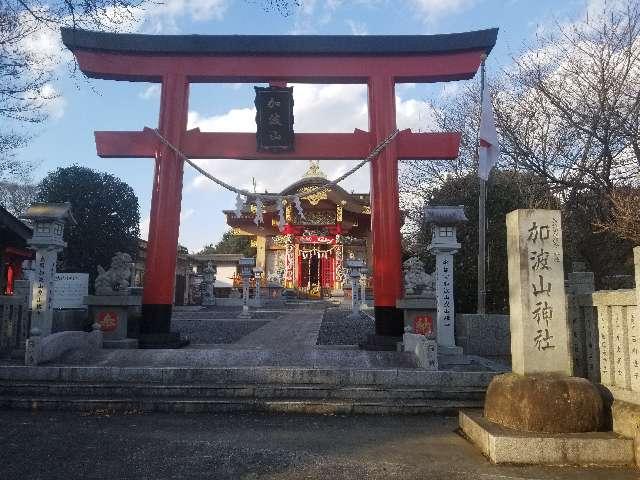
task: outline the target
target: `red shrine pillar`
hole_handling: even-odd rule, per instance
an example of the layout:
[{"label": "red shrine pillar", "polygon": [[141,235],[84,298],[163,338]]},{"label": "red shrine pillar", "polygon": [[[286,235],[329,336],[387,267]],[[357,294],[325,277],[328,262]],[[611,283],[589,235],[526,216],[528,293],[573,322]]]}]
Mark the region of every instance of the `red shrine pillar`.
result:
[{"label": "red shrine pillar", "polygon": [[[183,180],[183,161],[166,145],[159,143],[155,156],[155,170],[152,193],[148,242],[145,271],[140,339],[141,346],[176,346],[180,343],[179,334],[170,335],[170,324],[172,307],[174,296],[174,288]],[[163,77],[159,121],[159,130],[166,139],[179,149],[187,128],[189,84],[186,76],[179,74],[168,74]]]},{"label": "red shrine pillar", "polygon": [[[382,339],[377,336],[403,336],[403,321],[402,312],[396,308],[396,300],[402,296],[401,248],[397,144],[394,140],[371,163],[371,222],[373,257],[373,285],[375,301],[375,320],[376,336],[368,341],[377,345]],[[396,127],[395,88],[394,78],[390,76],[377,76],[369,79],[368,88],[369,130],[372,135],[372,148],[391,133]]]}]

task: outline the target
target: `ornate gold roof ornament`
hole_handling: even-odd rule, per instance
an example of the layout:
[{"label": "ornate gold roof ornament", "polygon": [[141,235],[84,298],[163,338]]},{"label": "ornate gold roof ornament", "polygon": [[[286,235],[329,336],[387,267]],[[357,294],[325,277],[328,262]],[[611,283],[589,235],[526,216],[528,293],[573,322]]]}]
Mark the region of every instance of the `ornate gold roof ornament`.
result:
[{"label": "ornate gold roof ornament", "polygon": [[[329,189],[324,189],[317,191],[317,186],[307,186],[299,188],[298,193],[301,193],[300,197],[310,202],[311,205],[317,205],[322,200],[328,200],[328,195]],[[305,192],[310,192],[315,190],[315,192],[307,196],[304,195]]]},{"label": "ornate gold roof ornament", "polygon": [[302,178],[322,178],[326,179],[327,177],[325,173],[321,170],[319,160],[310,160],[309,163],[310,163],[309,168]]}]

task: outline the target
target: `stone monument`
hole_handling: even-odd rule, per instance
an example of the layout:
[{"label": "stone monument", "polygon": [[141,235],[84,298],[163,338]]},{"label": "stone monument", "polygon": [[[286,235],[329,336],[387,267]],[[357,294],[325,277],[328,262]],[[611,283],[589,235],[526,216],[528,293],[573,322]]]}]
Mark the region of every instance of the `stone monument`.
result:
[{"label": "stone monument", "polygon": [[[598,432],[604,424],[604,404],[598,388],[588,380],[572,376],[572,360],[570,346],[570,326],[566,316],[561,223],[560,211],[532,209],[511,211],[507,216],[507,245],[510,305],[512,372],[494,377],[487,390],[483,417],[473,413],[460,412],[460,425],[466,436],[479,446],[495,462],[542,463],[570,463],[567,458],[591,459],[600,454],[597,450],[609,448],[606,444],[599,445],[598,441],[605,438],[579,437],[578,433]],[[582,452],[586,440],[590,441],[589,451]]]},{"label": "stone monument", "polygon": [[467,221],[463,206],[430,206],[425,208],[424,220],[432,225],[432,239],[428,249],[436,258],[435,283],[437,310],[437,324],[436,329],[437,341],[440,353],[447,355],[462,355],[462,349],[455,344],[455,334],[454,275],[453,255],[459,251],[461,245],[457,241],[456,226]]},{"label": "stone monument", "polygon": [[34,265],[35,269],[31,290],[31,336],[46,336],[52,334],[53,314],[53,298],[57,259],[58,254],[67,246],[63,239],[65,223],[77,224],[72,214],[70,203],[34,203],[28,209],[24,218],[31,221],[33,226],[33,236],[28,242],[29,246],[36,250]]},{"label": "stone monument", "polygon": [[507,238],[510,303],[510,319],[512,366],[513,372],[522,375],[553,372],[568,375],[572,375],[572,368],[569,327],[566,312],[561,223],[560,212],[553,210],[517,210],[507,215]]},{"label": "stone monument", "polygon": [[203,271],[203,280],[201,284],[201,304],[204,306],[211,306],[216,305],[215,291],[214,289],[216,280],[217,268],[211,261],[208,261],[206,266]]},{"label": "stone monument", "polygon": [[129,294],[129,281],[131,274],[131,257],[125,253],[117,252],[112,259],[110,268],[106,270],[98,265],[98,275],[94,282],[95,295],[90,295],[85,298],[85,302],[89,307],[89,314],[93,321],[99,325],[104,335],[103,348],[138,348],[138,339],[127,338],[128,316],[130,308],[141,307],[141,297]]},{"label": "stone monument", "polygon": [[239,260],[239,264],[241,269],[241,274],[243,283],[242,300],[242,311],[237,318],[251,318],[249,310],[249,299],[250,279],[252,275],[252,270],[255,265],[255,258],[248,257],[244,257]]}]

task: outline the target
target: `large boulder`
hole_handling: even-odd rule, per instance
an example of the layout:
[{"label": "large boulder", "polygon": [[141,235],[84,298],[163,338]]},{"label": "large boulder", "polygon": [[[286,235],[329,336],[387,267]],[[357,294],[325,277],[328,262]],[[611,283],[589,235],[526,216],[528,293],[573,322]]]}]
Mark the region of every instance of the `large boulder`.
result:
[{"label": "large boulder", "polygon": [[485,402],[484,415],[488,420],[505,427],[528,432],[559,433],[573,433],[599,431],[604,423],[604,408],[601,394],[594,384],[584,378],[562,376],[558,374],[537,374],[524,376],[513,373],[508,373],[494,377],[487,390]]}]

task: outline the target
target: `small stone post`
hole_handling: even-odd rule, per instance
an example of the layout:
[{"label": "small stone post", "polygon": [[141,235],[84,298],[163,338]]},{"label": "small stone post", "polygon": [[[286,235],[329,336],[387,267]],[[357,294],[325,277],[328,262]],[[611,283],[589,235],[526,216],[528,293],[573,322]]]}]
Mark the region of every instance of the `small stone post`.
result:
[{"label": "small stone post", "polygon": [[561,217],[559,211],[553,210],[532,209],[511,211],[507,216],[507,240],[512,364],[513,371],[521,375],[540,373],[559,373],[572,376],[572,363],[568,320],[566,316]]},{"label": "small stone post", "polygon": [[241,268],[241,274],[243,282],[243,296],[242,294],[243,306],[242,311],[238,318],[251,318],[249,310],[249,289],[250,287],[249,282],[252,275],[252,269],[255,264],[255,259],[250,257],[246,257],[239,260],[239,264]]},{"label": "small stone post", "polygon": [[425,221],[432,224],[432,241],[428,248],[430,252],[436,256],[436,272],[437,329],[436,327],[437,342],[442,352],[460,353],[456,347],[454,322],[455,316],[453,274],[453,255],[459,251],[461,245],[457,242],[456,233],[456,226],[467,220],[462,206],[436,206],[425,208]]},{"label": "small stone post", "polygon": [[349,275],[351,284],[352,300],[351,304],[352,308],[352,312],[349,318],[360,318],[359,310],[358,293],[359,281],[361,268],[365,267],[364,266],[364,262],[361,260],[354,259],[350,259],[346,261],[346,265],[349,270]]},{"label": "small stone post", "polygon": [[360,287],[360,310],[364,310],[368,309],[366,301],[366,294],[367,278],[369,272],[366,266],[360,269],[360,281],[359,279]]}]

